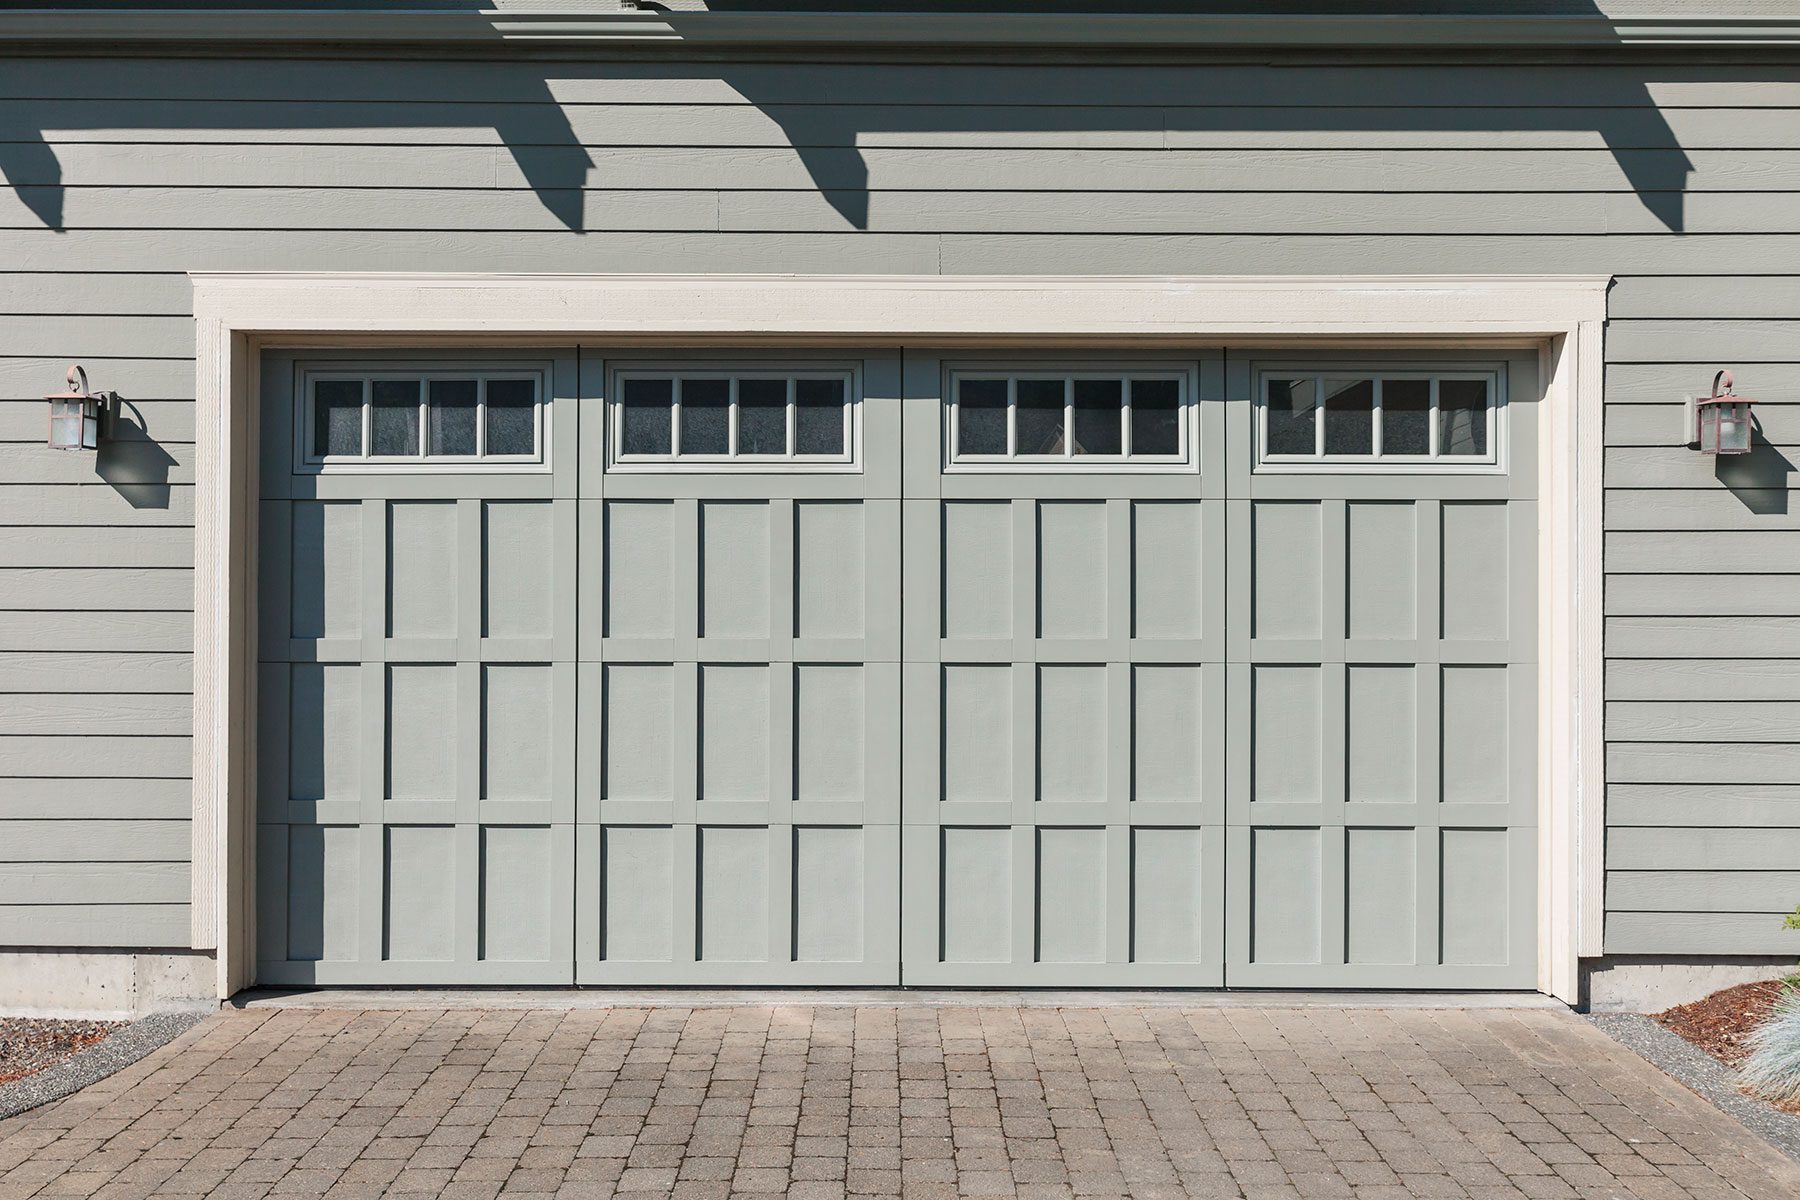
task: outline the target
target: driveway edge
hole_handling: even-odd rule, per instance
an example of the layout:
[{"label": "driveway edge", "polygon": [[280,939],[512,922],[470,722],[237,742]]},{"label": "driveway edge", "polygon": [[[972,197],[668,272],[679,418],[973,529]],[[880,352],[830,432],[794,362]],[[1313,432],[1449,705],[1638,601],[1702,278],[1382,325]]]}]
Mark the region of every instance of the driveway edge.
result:
[{"label": "driveway edge", "polygon": [[1586,1014],[1586,1019],[1613,1039],[1626,1046],[1796,1161],[1800,1163],[1800,1119],[1738,1090],[1732,1071],[1708,1054],[1644,1015],[1631,1013]]},{"label": "driveway edge", "polygon": [[153,1013],[130,1024],[65,1061],[0,1086],[0,1120],[4,1120],[72,1094],[131,1065],[180,1036],[212,1014],[210,1010],[185,1009]]}]

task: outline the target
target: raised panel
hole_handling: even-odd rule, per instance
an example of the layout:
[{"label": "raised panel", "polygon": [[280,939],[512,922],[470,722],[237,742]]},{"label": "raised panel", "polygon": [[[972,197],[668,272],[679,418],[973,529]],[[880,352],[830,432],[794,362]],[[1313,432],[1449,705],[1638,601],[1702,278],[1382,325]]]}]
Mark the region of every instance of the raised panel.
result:
[{"label": "raised panel", "polygon": [[675,504],[665,501],[611,501],[605,504],[605,626],[607,636],[615,638],[653,638],[674,636],[674,597],[672,564],[675,516]]},{"label": "raised panel", "polygon": [[757,826],[708,826],[698,831],[699,869],[698,957],[705,961],[762,962],[769,957],[769,829]]},{"label": "raised panel", "polygon": [[1416,961],[1416,926],[1418,910],[1415,830],[1403,828],[1351,828],[1346,831],[1345,904],[1346,961],[1353,964],[1410,964]]},{"label": "raised panel", "polygon": [[865,784],[866,669],[860,665],[801,665],[795,666],[795,798],[802,801],[854,801],[863,799]]},{"label": "raised panel", "polygon": [[668,827],[625,827],[609,827],[602,832],[600,873],[602,881],[601,958],[611,961],[667,962],[672,958],[674,938],[673,900],[673,830]]},{"label": "raised panel", "polygon": [[1321,799],[1323,776],[1322,751],[1323,671],[1312,666],[1257,666],[1253,674],[1253,728],[1252,799],[1256,802],[1315,802]]},{"label": "raised panel", "polygon": [[977,962],[1000,963],[1011,961],[1012,897],[1012,829],[946,827],[941,830],[941,955],[944,962],[959,963]]},{"label": "raised panel", "polygon": [[700,507],[701,537],[701,632],[704,637],[763,638],[770,634],[770,511],[767,502],[704,502]]},{"label": "raised panel", "polygon": [[1205,743],[1202,669],[1194,665],[1140,665],[1133,667],[1132,728],[1133,766],[1133,800],[1144,802],[1199,803],[1203,798],[1203,747]]},{"label": "raised panel", "polygon": [[1102,828],[1046,828],[1038,830],[1037,961],[1056,963],[1101,962],[1106,959],[1107,905],[1107,831]]},{"label": "raised panel", "polygon": [[305,639],[361,636],[363,584],[362,505],[358,503],[303,501],[292,504],[292,539],[288,548],[290,591],[290,636]]},{"label": "raised panel", "polygon": [[1324,577],[1321,506],[1316,502],[1257,501],[1252,510],[1251,633],[1256,638],[1283,639],[1313,639],[1321,636]]},{"label": "raised panel", "polygon": [[457,886],[472,886],[473,881],[459,880],[454,854],[455,828],[448,826],[388,826],[385,831],[385,927],[383,957],[388,960],[450,962],[454,957]]},{"label": "raised panel", "polygon": [[1107,588],[1096,584],[1107,576],[1107,516],[1105,503],[1086,501],[1057,501],[1038,504],[1038,634],[1044,638],[1100,638],[1107,634]]},{"label": "raised panel", "polygon": [[948,801],[1011,801],[1014,727],[1012,668],[1002,666],[944,666],[941,734],[943,798]]},{"label": "raised panel", "polygon": [[803,962],[861,962],[865,956],[865,896],[867,888],[864,831],[853,827],[801,827],[794,829],[794,959]]},{"label": "raised panel", "polygon": [[1250,928],[1250,962],[1258,964],[1315,964],[1321,960],[1322,921],[1321,830],[1310,828],[1255,828],[1250,832],[1250,913],[1246,914]]},{"label": "raised panel", "polygon": [[604,736],[604,798],[610,800],[670,800],[674,795],[674,667],[665,665],[608,664],[605,668]]},{"label": "raised panel", "polygon": [[1139,828],[1132,831],[1132,961],[1158,963],[1198,963],[1204,954],[1206,922],[1217,921],[1222,914],[1207,911],[1205,899],[1210,881],[1205,877],[1201,829],[1165,828]]},{"label": "raised panel", "polygon": [[361,863],[359,831],[353,826],[293,826],[287,828],[286,959],[299,961],[348,960],[356,958],[360,932],[359,881]]},{"label": "raised panel", "polygon": [[1410,665],[1361,665],[1348,667],[1346,674],[1346,799],[1351,802],[1412,803],[1417,797],[1417,703],[1416,668]]},{"label": "raised panel", "polygon": [[482,798],[490,800],[546,800],[552,795],[554,732],[551,666],[489,664],[483,668]]},{"label": "raised panel", "polygon": [[701,711],[699,728],[701,799],[728,801],[757,801],[769,799],[770,765],[770,668],[762,665],[730,665],[706,664],[700,670]]},{"label": "raised panel", "polygon": [[446,665],[395,665],[387,667],[387,798],[394,800],[450,800],[456,796],[456,769],[458,740],[456,667]]},{"label": "raised panel", "polygon": [[1453,640],[1506,638],[1509,627],[1508,612],[1510,604],[1508,510],[1505,504],[1490,502],[1446,502],[1442,507],[1442,637]]},{"label": "raised panel", "polygon": [[1442,668],[1442,798],[1445,803],[1500,803],[1508,798],[1510,767],[1508,670],[1501,666],[1446,666]]},{"label": "raised panel", "polygon": [[1352,502],[1347,505],[1346,556],[1347,589],[1346,634],[1354,639],[1409,639],[1416,636],[1417,580],[1417,509],[1412,502]]},{"label": "raised panel", "polygon": [[943,504],[943,636],[947,638],[1000,638],[1012,635],[1013,546],[1011,504],[1003,502],[957,502]]},{"label": "raised panel", "polygon": [[563,915],[554,910],[559,900],[553,884],[559,874],[554,857],[567,850],[566,841],[548,827],[485,826],[481,831],[481,958],[490,961],[539,962],[566,957],[567,948],[557,943],[557,933],[567,927]]},{"label": "raised panel", "polygon": [[362,703],[363,668],[351,665],[296,663],[290,668],[288,797],[295,800],[361,799],[363,740],[378,733],[365,727]]},{"label": "raised panel", "polygon": [[866,628],[865,595],[867,567],[865,538],[866,510],[861,502],[801,501],[795,504],[795,636],[806,638],[861,638]]},{"label": "raised panel", "polygon": [[554,506],[548,502],[488,502],[483,509],[483,636],[493,638],[540,638],[552,635],[554,606],[556,601]]},{"label": "raised panel", "polygon": [[1508,832],[1502,829],[1445,829],[1441,831],[1441,954],[1445,964],[1496,965],[1509,962],[1509,912],[1511,895]]},{"label": "raised panel", "polygon": [[1202,634],[1203,560],[1209,548],[1202,544],[1202,503],[1198,501],[1139,502],[1133,504],[1133,636],[1140,638],[1199,638]]},{"label": "raised panel", "polygon": [[1107,669],[1103,666],[1045,666],[1038,669],[1038,800],[1049,801],[1102,802],[1107,799],[1108,766]]},{"label": "raised panel", "polygon": [[446,502],[396,501],[388,504],[388,600],[387,629],[390,637],[455,637],[458,632],[458,586],[457,505]]}]

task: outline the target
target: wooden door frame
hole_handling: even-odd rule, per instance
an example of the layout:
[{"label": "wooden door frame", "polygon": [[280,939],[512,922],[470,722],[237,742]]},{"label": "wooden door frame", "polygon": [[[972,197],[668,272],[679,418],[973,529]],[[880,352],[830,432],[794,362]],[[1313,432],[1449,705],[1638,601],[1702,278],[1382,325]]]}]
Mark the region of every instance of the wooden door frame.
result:
[{"label": "wooden door frame", "polygon": [[1539,914],[1538,989],[1574,1004],[1578,997],[1579,959],[1600,953],[1603,869],[1602,608],[1602,350],[1609,276],[1112,276],[549,275],[201,272],[192,274],[197,335],[192,947],[216,952],[219,997],[252,983],[255,959],[254,844],[256,403],[260,351],[275,347],[569,344],[620,346],[978,346],[989,351],[1038,347],[1531,346],[1539,352],[1545,392],[1540,454]]}]

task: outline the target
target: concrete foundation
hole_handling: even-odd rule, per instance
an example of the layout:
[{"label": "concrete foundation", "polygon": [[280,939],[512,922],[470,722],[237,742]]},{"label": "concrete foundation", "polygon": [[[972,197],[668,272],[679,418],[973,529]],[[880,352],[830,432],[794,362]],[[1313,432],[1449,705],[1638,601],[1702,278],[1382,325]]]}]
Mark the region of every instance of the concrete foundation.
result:
[{"label": "concrete foundation", "polygon": [[1658,1012],[1675,1005],[1691,1002],[1721,989],[1744,983],[1782,977],[1799,969],[1792,957],[1758,956],[1725,956],[1700,959],[1665,956],[1617,956],[1583,961],[1583,1008],[1595,1012]]},{"label": "concrete foundation", "polygon": [[215,960],[210,953],[180,951],[0,949],[0,1015],[54,1017],[77,1019],[128,1019],[155,1011],[196,1008],[215,1008]]}]

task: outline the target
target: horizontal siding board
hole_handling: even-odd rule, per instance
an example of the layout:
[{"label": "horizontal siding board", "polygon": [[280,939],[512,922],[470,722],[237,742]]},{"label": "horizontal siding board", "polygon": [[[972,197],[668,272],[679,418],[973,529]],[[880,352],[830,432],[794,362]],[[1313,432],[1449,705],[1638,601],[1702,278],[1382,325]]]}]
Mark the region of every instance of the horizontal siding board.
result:
[{"label": "horizontal siding board", "polygon": [[191,695],[151,693],[0,693],[0,735],[163,736],[189,736],[193,729],[193,704]]},{"label": "horizontal siding board", "polygon": [[1664,702],[1614,701],[1606,704],[1604,725],[1607,738],[1619,741],[1716,742],[1788,743],[1800,728],[1800,702],[1749,702],[1733,701]]},{"label": "horizontal siding board", "polygon": [[[1608,781],[1623,783],[1800,784],[1800,745],[1790,743],[1626,742],[1608,742],[1606,764]],[[1796,839],[1800,839],[1800,828],[1792,831]]]},{"label": "horizontal siding board", "polygon": [[192,610],[194,597],[193,571],[186,568],[0,568],[0,609],[17,610],[68,608],[83,610]]},{"label": "horizontal siding board", "polygon": [[[1605,351],[1608,362],[1663,361],[1671,357],[1713,359],[1746,363],[1771,362],[1789,365],[1800,361],[1800,320],[1761,319],[1757,320],[1706,319],[1697,317],[1679,320],[1613,320],[1608,323]],[[1710,383],[1710,375],[1696,379],[1690,387],[1697,391]],[[1739,380],[1745,394],[1750,396],[1748,376]],[[1794,211],[1800,211],[1800,205],[1788,200]]]},{"label": "horizontal siding board", "polygon": [[1695,615],[1712,617],[1727,609],[1769,615],[1800,616],[1800,574],[1726,575],[1698,574],[1653,575],[1649,574],[1620,574],[1607,577],[1605,585],[1605,613],[1617,616]]},{"label": "horizontal siding board", "polygon": [[1781,918],[1762,913],[1607,913],[1602,944],[1607,954],[1712,955],[1746,954],[1792,956],[1800,952],[1800,931],[1783,930]]},{"label": "horizontal siding board", "polygon": [[1800,484],[1785,455],[1770,454],[1766,449],[1726,462],[1678,445],[1654,447],[1609,447],[1604,450],[1603,480],[1608,488],[1705,490],[1716,490],[1727,485],[1742,492],[1792,489]]},{"label": "horizontal siding board", "polygon": [[31,485],[0,485],[0,525],[20,526],[49,525],[193,526],[195,486],[188,484],[165,485],[138,483],[134,484],[61,486]]},{"label": "horizontal siding board", "polygon": [[1609,910],[1621,912],[1761,912],[1773,915],[1777,923],[1800,902],[1800,870],[1776,871],[1747,871],[1737,869],[1716,871],[1608,871],[1605,883]]},{"label": "horizontal siding board", "polygon": [[0,693],[36,692],[89,693],[128,692],[171,693],[189,692],[192,685],[192,656],[174,653],[99,653],[64,651],[47,645],[34,650],[0,652]]},{"label": "horizontal siding board", "polygon": [[82,822],[92,820],[187,821],[193,813],[193,781],[174,779],[60,777],[56,778],[6,778],[0,788],[0,833],[10,827],[9,822],[32,821]]},{"label": "horizontal siding board", "polygon": [[1633,572],[1726,574],[1731,573],[1800,573],[1800,530],[1774,530],[1738,531],[1614,532],[1605,535],[1604,566],[1609,573]]},{"label": "horizontal siding board", "polygon": [[1731,658],[1645,659],[1613,658],[1607,663],[1605,681],[1606,695],[1613,700],[1629,701],[1650,700],[1682,701],[1687,700],[1800,701],[1800,659]]},{"label": "horizontal siding board", "polygon": [[191,778],[192,769],[192,749],[190,736],[16,735],[0,736],[0,777],[56,777],[73,774],[97,777]]},{"label": "horizontal siding board", "polygon": [[1792,319],[1800,310],[1800,270],[1793,274],[1766,274],[1753,276],[1684,278],[1649,275],[1622,278],[1615,283],[1608,295],[1608,315],[1615,319],[1756,318]]},{"label": "horizontal siding board", "polygon": [[193,563],[193,530],[176,527],[0,527],[0,567],[190,567]]},{"label": "horizontal siding board", "polygon": [[188,947],[191,934],[190,907],[186,904],[110,905],[39,905],[0,907],[0,943],[11,946],[100,947],[125,947],[139,949]]},{"label": "horizontal siding board", "polygon": [[1711,489],[1669,490],[1647,489],[1610,489],[1604,499],[1604,518],[1608,531],[1755,531],[1800,529],[1800,499],[1784,488],[1728,488],[1716,481]]},{"label": "horizontal siding board", "polygon": [[131,819],[0,820],[0,862],[44,863],[51,862],[186,862],[191,858],[190,823],[186,820]]},{"label": "horizontal siding board", "polygon": [[[1288,230],[1311,234],[1622,235],[1663,233],[1663,220],[1631,192],[1335,193],[1327,203],[1310,194],[1284,191],[1236,192],[1040,191],[692,190],[678,191],[384,188],[89,188],[69,190],[17,187],[0,194],[0,229],[37,230],[52,190],[61,198],[59,225],[69,231],[135,229],[419,230],[562,232],[565,212],[579,211],[583,229],[603,232],[728,231],[784,234],[865,230],[880,233],[1088,233],[1100,227],[1122,234],[1232,234]],[[1800,206],[1788,192],[1691,194],[1684,202],[1684,228],[1691,236],[1752,230],[1772,234],[1800,232]],[[1795,335],[1751,342],[1703,323],[1683,336],[1702,339],[1692,353],[1721,353],[1735,358],[1780,357]],[[1620,325],[1608,356],[1621,360],[1657,355],[1654,330],[1636,331],[1636,322]],[[127,341],[121,352],[137,352],[137,343]]]},{"label": "horizontal siding board", "polygon": [[1766,829],[1691,827],[1627,827],[1610,830],[1605,861],[1609,870],[1792,870],[1800,860],[1800,828]]},{"label": "horizontal siding board", "polygon": [[[194,403],[192,399],[138,400],[126,394],[126,420],[115,425],[109,437],[176,445],[192,443],[195,439]],[[42,443],[46,435],[47,411],[43,395],[28,395],[16,398],[0,396],[0,442]],[[130,383],[134,388],[141,385],[138,370],[108,365],[103,375],[115,384]],[[47,373],[32,381],[32,390],[47,394],[62,388],[62,376],[52,377]],[[182,359],[187,379],[182,390],[192,391],[192,366]],[[105,388],[103,383],[91,379],[92,386]]]},{"label": "horizontal siding board", "polygon": [[[1611,362],[1604,368],[1607,405],[1679,403],[1683,397],[1706,392],[1721,363],[1691,357],[1678,360],[1639,363]],[[1737,383],[1742,394],[1780,403],[1800,399],[1800,361],[1792,362],[1758,362],[1738,373]],[[1677,289],[1688,279],[1711,282],[1716,276],[1658,276],[1657,283]],[[1778,282],[1785,277],[1739,278],[1747,289],[1755,289],[1773,278]],[[1710,313],[1697,306],[1691,315],[1712,318],[1728,315],[1724,313]],[[1775,315],[1787,317],[1800,312],[1800,306]]]},{"label": "horizontal siding board", "polygon": [[[195,328],[192,316],[9,316],[0,327],[0,353],[40,355],[54,350],[59,344],[74,350],[92,346],[104,346],[109,353],[116,356],[193,359],[195,352]],[[128,397],[134,390],[132,381],[117,372],[88,365],[90,385],[96,389],[115,390]],[[44,390],[61,390],[59,375],[52,382],[56,385]]]},{"label": "horizontal siding board", "polygon": [[[1612,446],[1660,446],[1683,445],[1683,436],[1692,437],[1686,429],[1686,405],[1681,399],[1675,399],[1666,404],[1614,404],[1606,407],[1605,442]],[[1800,406],[1778,398],[1766,401],[1741,383],[1739,394],[1758,398],[1758,403],[1754,411],[1760,437],[1758,444],[1772,446],[1785,452],[1800,444]],[[1709,391],[1711,377],[1705,377],[1688,391],[1705,394]]]},{"label": "horizontal siding board", "polygon": [[[954,191],[977,193],[1066,190],[1078,182],[1104,179],[1108,191],[1133,192],[1635,192],[1640,178],[1681,180],[1685,192],[1800,192],[1800,153],[1792,150],[1686,151],[1676,148],[1562,150],[1550,158],[1536,150],[1260,147],[1234,150],[1114,149],[1006,149],[866,147],[853,154],[800,157],[791,146],[589,146],[555,151],[569,160],[563,186],[615,189]],[[385,179],[418,188],[520,189],[539,182],[504,145],[270,145],[246,130],[242,142],[194,144],[51,142],[52,162],[43,156],[20,164],[12,186],[250,188],[254,187],[365,188]]]},{"label": "horizontal siding board", "polygon": [[190,871],[187,863],[128,862],[124,863],[0,863],[0,908],[16,906],[89,905],[187,904],[190,894]]},{"label": "horizontal siding board", "polygon": [[[101,345],[84,358],[92,386],[121,391],[132,405],[140,407],[155,436],[178,441],[192,441],[192,410],[195,391],[195,369],[192,357],[136,358],[107,353],[109,347]],[[61,389],[69,359],[45,349],[25,354],[0,354],[0,408],[12,410],[37,406],[38,423],[26,429],[25,440],[35,440],[42,432],[45,415],[43,396]],[[144,408],[145,400],[177,401],[188,409],[188,431],[181,433],[160,424],[169,415]],[[90,275],[77,275],[88,281],[98,277]],[[15,440],[10,432],[0,440]]]},{"label": "horizontal siding board", "polygon": [[[34,656],[52,652],[116,652],[143,653],[167,659],[172,651],[185,658],[193,646],[194,618],[191,612],[44,611],[16,612],[0,610],[0,652],[15,652]],[[95,676],[78,675],[70,683],[94,682]]]}]

